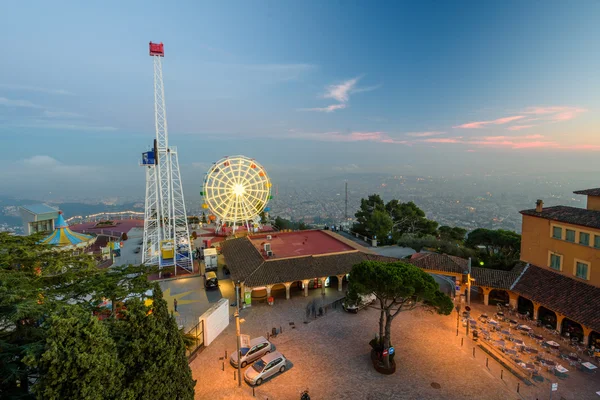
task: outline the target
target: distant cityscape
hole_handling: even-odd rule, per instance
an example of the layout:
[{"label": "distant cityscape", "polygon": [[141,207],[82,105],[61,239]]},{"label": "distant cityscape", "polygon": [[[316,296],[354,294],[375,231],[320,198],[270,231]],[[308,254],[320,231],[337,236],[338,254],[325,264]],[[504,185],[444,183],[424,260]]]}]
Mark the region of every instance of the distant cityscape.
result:
[{"label": "distant cityscape", "polygon": [[[471,176],[467,175],[446,177],[373,174],[351,174],[313,179],[286,179],[274,180],[273,199],[270,203],[271,215],[318,226],[339,224],[345,220],[345,182],[348,181],[348,218],[352,220],[362,198],[374,193],[380,194],[386,201],[395,198],[403,202],[412,201],[425,211],[427,217],[436,221],[441,225],[459,226],[471,230],[477,228],[506,229],[519,232],[521,228],[520,210],[534,207],[536,199],[541,198],[547,206],[561,204],[585,208],[584,200],[573,195],[571,191],[595,185],[593,181],[575,181],[572,177],[562,179],[525,176]],[[106,197],[99,199],[72,198],[66,199],[20,199],[16,197],[0,196],[0,231],[9,231],[22,234],[21,222],[18,207],[30,203],[45,202],[63,210],[67,218],[105,212],[133,211],[144,212],[143,197],[120,197],[108,192]],[[187,215],[201,215],[203,211],[201,200],[198,196],[187,195],[186,200]]]}]

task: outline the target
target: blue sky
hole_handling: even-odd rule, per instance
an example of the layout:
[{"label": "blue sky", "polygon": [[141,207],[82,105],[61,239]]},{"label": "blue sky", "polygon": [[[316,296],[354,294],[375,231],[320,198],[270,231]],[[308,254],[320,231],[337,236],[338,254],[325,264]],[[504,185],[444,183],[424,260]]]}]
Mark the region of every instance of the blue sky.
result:
[{"label": "blue sky", "polygon": [[[207,165],[225,155],[240,153],[257,158],[269,168],[283,170],[316,165],[329,171],[411,168],[444,171],[450,162],[456,172],[493,168],[582,169],[599,167],[597,153],[600,148],[598,112],[600,101],[599,3],[590,1],[421,2],[311,1],[201,2],[57,2],[13,2],[4,4],[0,29],[5,57],[0,78],[0,139],[8,150],[0,154],[1,180],[15,184],[26,178],[48,182],[84,180],[89,174],[116,176],[144,180],[135,160],[153,139],[152,62],[146,51],[149,40],[165,42],[164,73],[171,144],[180,146],[180,161],[190,183]],[[0,191],[15,187],[0,184]]]}]

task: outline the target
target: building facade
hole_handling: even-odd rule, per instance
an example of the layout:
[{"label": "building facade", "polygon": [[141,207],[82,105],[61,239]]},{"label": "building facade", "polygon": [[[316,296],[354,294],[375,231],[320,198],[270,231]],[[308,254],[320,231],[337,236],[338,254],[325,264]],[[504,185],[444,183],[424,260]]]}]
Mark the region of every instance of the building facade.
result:
[{"label": "building facade", "polygon": [[35,204],[33,205],[21,206],[19,210],[23,221],[23,230],[25,235],[30,235],[39,232],[50,232],[54,231],[55,227],[54,221],[58,218],[59,210],[46,204]]},{"label": "building facade", "polygon": [[[569,278],[578,280],[600,288],[600,195],[596,196],[588,194],[587,209],[563,206],[548,207],[544,208],[542,201],[538,201],[536,209],[520,211],[523,216],[522,231],[521,260],[559,273]],[[579,194],[596,193],[600,194],[600,188],[591,190],[574,192]]]}]

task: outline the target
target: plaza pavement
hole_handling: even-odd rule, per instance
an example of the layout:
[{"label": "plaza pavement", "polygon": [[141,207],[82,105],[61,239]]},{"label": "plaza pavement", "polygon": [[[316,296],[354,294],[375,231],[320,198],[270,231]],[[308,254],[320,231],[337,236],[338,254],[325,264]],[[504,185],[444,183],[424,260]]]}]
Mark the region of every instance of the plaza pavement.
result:
[{"label": "plaza pavement", "polygon": [[[396,350],[397,371],[394,375],[384,376],[374,370],[371,363],[369,341],[377,332],[379,312],[374,309],[361,310],[358,314],[349,314],[342,311],[332,311],[312,322],[304,325],[306,298],[296,297],[273,306],[259,305],[240,312],[244,322],[241,330],[252,337],[263,335],[274,326],[283,326],[283,333],[272,339],[273,344],[291,361],[287,371],[268,380],[255,390],[256,399],[299,399],[301,390],[308,388],[312,399],[370,399],[374,400],[399,399],[510,399],[526,398],[516,393],[517,379],[505,372],[503,382],[499,377],[499,365],[490,360],[490,369],[473,360],[470,342],[461,348],[456,332],[455,314],[445,317],[418,311],[402,313],[394,320],[392,333]],[[236,349],[235,325],[233,319],[227,329],[190,364],[196,384],[196,399],[252,399],[252,388],[243,382],[240,389],[234,379],[235,370],[226,361],[218,359]],[[483,359],[483,354],[479,349],[475,356]],[[527,388],[521,388],[521,394],[526,394]],[[290,322],[294,322],[296,329],[291,329]]]}]

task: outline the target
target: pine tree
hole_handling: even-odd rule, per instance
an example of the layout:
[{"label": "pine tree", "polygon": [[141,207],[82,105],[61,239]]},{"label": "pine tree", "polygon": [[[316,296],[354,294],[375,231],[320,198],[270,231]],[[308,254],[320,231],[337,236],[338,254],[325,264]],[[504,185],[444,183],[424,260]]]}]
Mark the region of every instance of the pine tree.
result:
[{"label": "pine tree", "polygon": [[114,321],[113,337],[118,338],[119,358],[125,366],[121,399],[135,399],[146,398],[171,400],[176,399],[193,399],[195,382],[192,377],[185,352],[185,347],[182,336],[178,329],[174,318],[169,314],[167,305],[159,286],[155,284],[151,307],[146,307],[141,299],[135,298],[127,301],[123,319]]},{"label": "pine tree", "polygon": [[106,326],[82,307],[77,305],[68,305],[47,320],[48,328],[43,354],[37,360],[32,356],[25,359],[26,363],[37,367],[41,377],[32,388],[39,399],[72,399],[95,400],[114,398],[119,391],[123,372],[123,365],[118,360],[116,345],[110,335]]},{"label": "pine tree", "polygon": [[89,293],[89,278],[97,273],[93,258],[86,255],[77,255],[68,251],[55,252],[49,245],[39,244],[42,235],[16,236],[0,232],[0,394],[0,398],[33,398],[29,385],[39,374],[35,365],[27,365],[24,361],[25,356],[39,358],[44,348],[47,326],[43,322],[59,308],[67,302],[84,302]]}]

